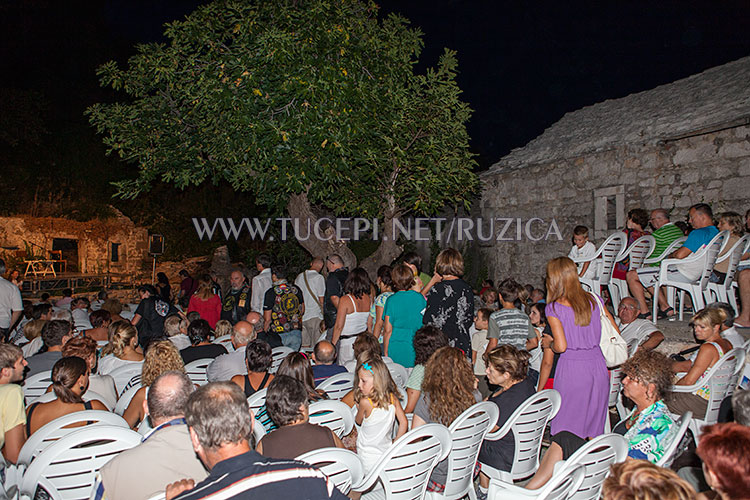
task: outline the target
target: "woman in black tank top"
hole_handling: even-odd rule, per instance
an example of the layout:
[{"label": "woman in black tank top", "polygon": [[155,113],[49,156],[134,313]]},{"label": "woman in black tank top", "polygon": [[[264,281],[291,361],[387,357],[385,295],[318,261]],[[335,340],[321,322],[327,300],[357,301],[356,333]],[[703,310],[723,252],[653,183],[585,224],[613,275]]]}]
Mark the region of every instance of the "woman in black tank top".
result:
[{"label": "woman in black tank top", "polygon": [[[272,354],[270,345],[264,341],[256,339],[247,344],[245,355],[246,365],[248,370],[246,374],[233,376],[231,381],[238,385],[244,392],[247,397],[264,388],[273,380],[274,376],[268,372],[272,363]],[[253,387],[253,379],[257,385]]]}]

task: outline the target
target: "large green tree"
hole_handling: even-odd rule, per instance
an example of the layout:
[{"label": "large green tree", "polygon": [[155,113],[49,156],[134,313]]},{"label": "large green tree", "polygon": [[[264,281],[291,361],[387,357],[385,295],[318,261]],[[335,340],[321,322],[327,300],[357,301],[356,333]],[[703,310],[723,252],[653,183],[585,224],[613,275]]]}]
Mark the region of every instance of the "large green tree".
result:
[{"label": "large green tree", "polygon": [[[416,75],[415,68],[422,46],[421,33],[396,14],[379,20],[377,5],[367,0],[306,0],[246,1],[218,0],[165,27],[168,43],[141,45],[124,70],[111,61],[98,69],[102,85],[126,92],[129,98],[125,102],[95,104],[86,111],[110,150],[139,168],[137,178],[117,184],[120,196],[135,197],[160,179],[183,189],[188,185],[227,180],[238,192],[247,192],[278,215],[286,211],[291,218],[315,220],[323,215],[378,217],[382,234],[389,234],[394,220],[412,214],[429,216],[449,205],[467,205],[477,185],[466,126],[471,113],[455,80],[457,68],[456,54],[446,49],[436,67]],[[338,251],[351,266],[357,260],[344,242],[312,237],[299,242],[314,255]],[[393,260],[402,251],[390,237],[362,265]]]}]

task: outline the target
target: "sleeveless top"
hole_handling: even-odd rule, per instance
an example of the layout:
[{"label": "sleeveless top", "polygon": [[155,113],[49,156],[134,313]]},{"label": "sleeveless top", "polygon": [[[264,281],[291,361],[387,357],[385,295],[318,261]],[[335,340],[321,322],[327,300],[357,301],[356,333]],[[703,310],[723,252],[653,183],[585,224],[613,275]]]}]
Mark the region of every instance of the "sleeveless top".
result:
[{"label": "sleeveless top", "polygon": [[[30,429],[31,423],[31,419],[33,412],[40,403],[34,403],[29,407],[26,424],[26,432],[28,437],[32,434]],[[85,410],[93,410],[91,401],[84,401],[83,404]],[[89,421],[87,425],[93,423]]]},{"label": "sleeveless top", "polygon": [[300,424],[283,426],[264,436],[261,441],[263,448],[263,456],[278,459],[293,459],[298,456],[313,450],[336,446],[331,430],[325,427],[306,422]]},{"label": "sleeveless top", "polygon": [[260,383],[258,388],[253,388],[247,374],[244,375],[244,393],[247,398],[252,395],[259,390],[263,389],[266,385],[270,376],[270,375],[267,371],[264,377]]},{"label": "sleeveless top", "polygon": [[346,295],[352,302],[355,311],[346,315],[345,321],[340,338],[342,340],[353,338],[367,329],[367,321],[370,312],[369,308],[364,311],[358,311],[356,307],[356,303],[353,297],[349,294]]},{"label": "sleeveless top", "polygon": [[362,462],[366,474],[370,472],[377,462],[392,444],[391,434],[395,417],[395,406],[391,404],[386,408],[374,407],[369,417],[364,419],[358,431],[356,443],[357,453]]},{"label": "sleeveless top", "polygon": [[[709,384],[705,384],[694,394],[708,401],[710,397],[710,388]],[[719,354],[720,359],[724,354],[723,350],[719,344],[715,342],[710,342],[709,344],[713,345],[717,350]],[[707,368],[701,376],[698,381],[699,383],[703,381],[710,369],[713,365],[713,364]]]}]

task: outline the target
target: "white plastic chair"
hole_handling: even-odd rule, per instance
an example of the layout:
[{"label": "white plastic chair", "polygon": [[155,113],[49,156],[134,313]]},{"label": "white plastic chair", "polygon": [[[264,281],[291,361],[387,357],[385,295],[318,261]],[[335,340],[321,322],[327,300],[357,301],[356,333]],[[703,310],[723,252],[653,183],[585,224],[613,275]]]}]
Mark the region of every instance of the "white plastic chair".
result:
[{"label": "white plastic chair", "polygon": [[[655,240],[653,236],[649,235],[645,235],[635,240],[630,246],[623,249],[617,257],[615,262],[620,262],[629,257],[628,270],[636,270],[643,266],[645,260],[651,253],[655,246]],[[616,278],[612,278],[612,283],[617,289],[618,293],[616,298],[617,304],[613,299],[613,305],[617,311],[620,301],[624,298],[629,296],[628,287],[626,280]]]},{"label": "white plastic chair", "polygon": [[127,390],[120,396],[114,409],[114,413],[120,415],[124,415],[125,410],[126,411],[137,391],[141,389],[141,385],[135,385]]},{"label": "white plastic chair", "polygon": [[584,479],[585,469],[584,465],[579,465],[554,474],[550,479],[542,488],[535,490],[528,489],[508,483],[501,482],[491,478],[488,493],[488,500],[526,499],[533,500],[566,500],[571,492],[577,491]]},{"label": "white plastic chair", "polygon": [[609,408],[615,407],[620,419],[625,415],[625,408],[622,402],[620,395],[622,388],[622,380],[624,376],[620,367],[616,367],[608,370],[610,378],[610,386],[608,408],[605,424],[605,432],[608,433],[611,431],[610,415]]},{"label": "white plastic chair", "polygon": [[388,369],[393,380],[399,389],[405,389],[409,376],[406,368],[401,365],[397,363],[385,363]]},{"label": "white plastic chair", "polygon": [[204,385],[208,383],[207,374],[207,366],[213,362],[214,358],[203,358],[191,362],[185,365],[185,372],[193,383],[200,386]]},{"label": "white plastic chair", "polygon": [[[675,307],[675,291],[680,290],[679,320],[683,321],[684,299],[685,292],[689,293],[692,301],[694,310],[697,311],[704,308],[709,295],[707,287],[711,273],[713,269],[724,240],[729,236],[729,231],[721,231],[707,245],[683,259],[672,259],[668,258],[661,261],[658,278],[654,286],[652,318],[655,324],[657,320],[659,288],[666,287],[669,306]],[[670,266],[682,265],[692,263],[699,263],[702,267],[701,275],[696,280],[690,281],[680,274],[674,273],[670,276]]]},{"label": "white plastic chair", "polygon": [[290,348],[285,346],[281,346],[272,349],[272,362],[271,366],[268,371],[270,373],[275,374],[283,360],[291,353],[296,352]]},{"label": "white plastic chair", "polygon": [[340,400],[353,389],[354,374],[347,372],[342,372],[326,379],[319,384],[316,388],[326,392],[330,399],[335,400]]},{"label": "white plastic chair", "polygon": [[664,448],[663,456],[654,464],[660,467],[670,467],[675,457],[675,454],[689,427],[690,422],[692,418],[692,412],[688,411],[678,419],[676,419],[672,425],[677,427],[674,432],[669,432],[668,435],[663,439],[670,439]]},{"label": "white plastic chair", "polygon": [[17,464],[27,466],[36,457],[50,445],[65,436],[83,427],[67,427],[73,424],[84,422],[88,425],[107,425],[120,427],[128,429],[128,424],[123,418],[108,411],[94,410],[85,410],[68,414],[53,420],[38,429],[27,439],[19,453]]},{"label": "white plastic chair", "polygon": [[484,440],[497,440],[512,432],[515,444],[511,471],[501,471],[486,464],[482,463],[482,472],[492,478],[508,483],[529,477],[538,469],[542,438],[548,421],[556,415],[560,407],[561,401],[560,394],[553,389],[547,389],[534,394],[518,407],[500,429],[487,435]]},{"label": "white plastic chair", "polygon": [[140,378],[142,370],[142,363],[129,363],[113,370],[109,375],[112,376],[115,382],[117,392],[119,398],[129,387],[129,383],[132,387],[134,377],[139,377],[137,384],[140,384]]},{"label": "white plastic chair", "polygon": [[618,293],[617,289],[611,281],[614,268],[617,257],[627,243],[627,235],[623,232],[619,231],[611,234],[597,250],[594,256],[582,260],[576,259],[575,263],[592,262],[598,259],[600,263],[598,275],[593,278],[587,278],[579,277],[579,281],[585,286],[598,295],[601,295],[601,289],[604,285],[609,289],[613,302],[615,301]]},{"label": "white plastic chair", "polygon": [[717,423],[719,410],[721,402],[734,389],[731,381],[736,380],[735,375],[737,371],[741,372],[744,367],[745,351],[739,348],[735,348],[726,353],[709,369],[707,374],[698,382],[690,386],[678,385],[672,386],[672,393],[695,393],[703,386],[707,384],[710,392],[705,416],[701,419],[692,416],[689,427],[697,444],[703,426]]},{"label": "white plastic chair", "polygon": [[[268,389],[264,388],[257,391],[247,398],[248,405],[254,417],[258,412],[265,404],[267,390]],[[258,423],[256,420],[256,424]]]},{"label": "white plastic chair", "polygon": [[[106,407],[108,411],[113,411],[109,404],[103,396],[93,391],[90,390],[85,393],[82,396],[83,401],[86,402],[94,400],[98,400],[100,402]],[[58,398],[52,390],[40,396],[34,400],[30,402],[28,406],[32,404],[39,403],[44,403],[52,401]]]},{"label": "white plastic chair", "polygon": [[345,495],[349,493],[353,485],[361,484],[364,474],[364,470],[361,462],[358,456],[351,451],[344,449],[331,447],[311,451],[297,457],[296,459],[307,463],[317,468],[328,477],[331,482]]},{"label": "white plastic chair", "polygon": [[723,302],[731,304],[735,311],[739,311],[735,292],[733,286],[734,280],[740,260],[743,254],[748,251],[748,247],[750,247],[750,235],[745,235],[737,241],[729,251],[723,255],[717,257],[716,264],[729,260],[728,266],[725,278],[722,283],[707,283],[708,291],[715,296],[717,301]]},{"label": "white plastic chair", "polygon": [[476,500],[473,482],[473,474],[476,461],[484,438],[496,423],[499,415],[498,407],[494,403],[486,401],[473,405],[456,418],[449,428],[452,439],[452,448],[448,458],[448,471],[444,491],[440,493],[428,491],[425,498],[429,500],[458,500],[468,495],[470,499]]},{"label": "white plastic chair", "polygon": [[226,348],[228,353],[236,351],[232,342],[232,334],[227,334],[213,340],[212,343],[224,346]]},{"label": "white plastic chair", "polygon": [[339,438],[350,434],[354,426],[354,419],[350,407],[341,401],[333,400],[323,400],[314,402],[309,405],[309,423],[316,424],[330,428]]},{"label": "white plastic chair", "polygon": [[576,468],[583,464],[585,469],[584,478],[578,488],[566,498],[573,500],[593,500],[599,498],[602,485],[609,473],[612,465],[623,461],[627,458],[628,450],[628,442],[624,437],[617,434],[604,434],[589,441],[565,461],[558,463],[555,468],[556,472],[562,474],[569,473],[571,469]]},{"label": "white plastic chair", "polygon": [[252,432],[255,442],[255,446],[252,448],[254,449],[261,440],[266,434],[265,428],[257,420],[253,422],[253,427]]},{"label": "white plastic chair", "polygon": [[48,387],[52,384],[51,375],[51,371],[40,372],[27,378],[24,382],[22,387],[25,399],[27,405],[40,396],[46,393]]},{"label": "white plastic chair", "polygon": [[[352,490],[365,492],[361,498],[369,500],[383,499],[394,500],[409,500],[420,499],[424,497],[430,475],[436,464],[447,457],[451,449],[451,436],[449,430],[440,424],[430,423],[408,432],[395,442],[376,464],[371,471],[360,484],[353,486]],[[378,484],[383,487],[371,489]]]},{"label": "white plastic chair", "polygon": [[23,477],[20,487],[20,494],[33,497],[37,486],[43,486],[53,499],[89,499],[95,477],[100,468],[120,452],[138,445],[143,437],[130,429],[108,425],[92,425],[68,434],[49,446],[32,461]]}]

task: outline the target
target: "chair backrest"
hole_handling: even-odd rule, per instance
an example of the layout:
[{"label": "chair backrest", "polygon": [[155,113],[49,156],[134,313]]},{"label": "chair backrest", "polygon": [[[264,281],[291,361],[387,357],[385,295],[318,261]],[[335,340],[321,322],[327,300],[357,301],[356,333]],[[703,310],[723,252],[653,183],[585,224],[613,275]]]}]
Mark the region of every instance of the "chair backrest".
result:
[{"label": "chair backrest", "polygon": [[514,411],[506,423],[497,433],[512,432],[515,441],[514,456],[510,473],[514,480],[526,478],[535,472],[539,465],[539,456],[543,434],[548,421],[555,416],[560,407],[561,399],[559,393],[553,389],[546,389],[533,395]]},{"label": "chair backrest", "polygon": [[46,393],[47,388],[52,384],[51,375],[51,371],[45,371],[32,375],[25,380],[22,387],[26,402],[28,406],[33,400]]},{"label": "chair backrest", "polygon": [[309,419],[310,423],[328,427],[340,438],[349,434],[352,430],[354,426],[354,419],[350,407],[341,401],[333,400],[322,400],[314,402],[309,405]]},{"label": "chair backrest", "polygon": [[285,346],[281,346],[272,349],[272,364],[269,370],[268,369],[269,373],[275,374],[283,360],[291,353],[295,351],[290,348]]},{"label": "chair backrest", "polygon": [[721,248],[725,240],[729,235],[729,231],[721,231],[704,247],[698,251],[695,255],[697,259],[702,259],[703,268],[701,276],[698,283],[701,289],[705,290],[719,254]]},{"label": "chair backrest", "polygon": [[[103,396],[93,391],[89,390],[81,396],[84,402],[96,400],[103,404],[106,407],[108,411],[112,411],[110,405]],[[30,402],[28,406],[32,404],[39,403],[44,403],[52,401],[57,399],[57,395],[52,391],[50,391],[40,396],[34,400]]]},{"label": "chair backrest", "polygon": [[213,340],[212,343],[224,346],[227,350],[227,352],[231,352],[235,351],[234,345],[232,343],[232,334],[226,334]]},{"label": "chair backrest", "polygon": [[[526,494],[523,498],[543,500],[566,500],[572,492],[577,491],[584,479],[585,475],[585,468],[582,464],[554,474],[544,486],[537,490],[525,490]],[[491,500],[499,500],[505,498],[512,498],[508,493],[502,490],[496,492],[493,487],[493,483],[491,481],[488,498]]]},{"label": "chair backrest", "polygon": [[[615,263],[618,255],[626,245],[627,241],[626,234],[620,231],[609,236],[597,251],[598,256],[601,260],[599,271],[599,280],[602,285],[608,285],[610,282]],[[600,293],[596,289],[595,292]]]},{"label": "chair backrest", "polygon": [[617,405],[619,397],[622,387],[623,374],[620,366],[609,370],[610,380],[609,402],[608,404],[609,408]]},{"label": "chair backrest", "polygon": [[375,479],[379,479],[384,489],[385,497],[390,500],[415,500],[424,498],[428,481],[432,470],[439,461],[445,458],[451,448],[451,437],[450,432],[446,427],[439,424],[429,423],[408,432],[395,442],[376,464],[363,482],[362,486],[373,484]]},{"label": "chair backrest", "polygon": [[252,432],[255,443],[254,441],[253,445],[254,450],[257,446],[257,445],[266,434],[264,426],[259,422],[256,419],[253,423],[253,427]]},{"label": "chair backrest", "polygon": [[353,485],[361,484],[364,474],[364,470],[361,462],[358,456],[351,451],[339,448],[324,448],[308,452],[295,458],[314,466],[326,475],[329,479],[343,494],[347,495],[350,491]]},{"label": "chair backrest", "polygon": [[136,384],[140,384],[140,379],[136,382],[132,382],[134,377],[140,377],[142,370],[142,363],[129,363],[115,369],[108,374],[114,379],[118,396],[122,395],[129,386]]},{"label": "chair backrest", "polygon": [[88,423],[88,425],[109,425],[129,429],[128,424],[122,417],[107,411],[97,410],[84,410],[65,415],[49,422],[35,431],[27,440],[19,453],[18,464],[27,465],[52,443],[73,432],[81,429],[81,427],[67,427],[73,424],[80,423]]},{"label": "chair backrest", "polygon": [[681,236],[668,245],[666,249],[658,256],[650,256],[643,262],[646,264],[657,263],[666,258],[670,255],[678,248],[682,246],[687,239],[687,236]]},{"label": "chair backrest", "polygon": [[743,348],[735,348],[738,351],[737,356],[736,367],[730,379],[726,396],[724,398],[732,396],[740,381],[740,377],[741,377],[744,371],[747,354],[746,350]]},{"label": "chair backrest", "polygon": [[569,469],[583,465],[585,469],[584,478],[577,490],[566,498],[573,500],[593,500],[599,498],[602,485],[609,473],[611,465],[624,461],[628,452],[628,442],[624,437],[617,434],[604,434],[593,439],[586,443],[569,458],[560,469],[558,473],[566,473]]},{"label": "chair backrest", "polygon": [[656,463],[657,466],[664,467],[670,467],[675,457],[675,454],[689,427],[690,422],[692,418],[692,412],[688,411],[685,414],[674,422],[668,433],[664,438],[666,443],[663,448],[663,455]]},{"label": "chair backrest", "polygon": [[92,425],[68,434],[49,446],[31,462],[23,477],[20,488],[21,495],[33,496],[40,482],[53,498],[63,498],[67,500],[89,499],[95,477],[100,468],[120,452],[138,445],[141,441],[141,435],[127,428],[108,425]]},{"label": "chair backrest", "polygon": [[203,358],[191,362],[185,365],[185,372],[193,383],[200,386],[204,385],[208,383],[207,374],[206,370],[208,365],[213,362],[213,358]]},{"label": "chair backrest", "polygon": [[385,363],[388,369],[393,380],[399,389],[405,389],[409,376],[406,368],[401,365],[397,363]]},{"label": "chair backrest", "polygon": [[726,289],[729,293],[733,293],[732,288],[732,284],[739,265],[740,259],[746,250],[746,248],[750,243],[750,234],[746,234],[736,242],[733,246],[725,255],[720,258],[717,257],[717,262],[728,259],[729,261],[725,278],[723,282],[719,285]]},{"label": "chair backrest", "polygon": [[724,354],[710,369],[703,380],[708,383],[710,392],[705,417],[703,420],[706,424],[715,424],[718,420],[719,409],[722,401],[733,389],[732,382],[736,385],[737,378],[734,377],[740,360],[744,361],[745,355],[745,351],[739,348],[735,348]]},{"label": "chair backrest", "polygon": [[340,400],[353,389],[354,374],[347,372],[342,372],[326,379],[319,384],[317,388],[325,391],[331,400]]},{"label": "chair backrest", "polygon": [[248,404],[254,416],[257,415],[258,412],[265,404],[267,390],[268,389],[264,388],[257,391],[247,398]]},{"label": "chair backrest", "polygon": [[644,235],[637,239],[629,246],[621,252],[618,261],[626,257],[629,257],[629,270],[636,270],[643,266],[645,260],[652,251],[655,246],[655,240],[653,236],[649,235]]},{"label": "chair backrest", "polygon": [[140,385],[135,385],[128,389],[120,396],[114,409],[114,413],[120,415],[124,415],[124,413],[127,409],[136,393],[141,387]]},{"label": "chair backrest", "polygon": [[488,401],[484,401],[471,406],[455,419],[449,428],[452,440],[452,448],[448,458],[448,472],[445,485],[444,496],[450,498],[466,492],[468,487],[472,487],[473,474],[480,448],[485,436],[494,426],[500,414],[497,405]]}]

